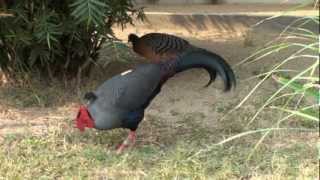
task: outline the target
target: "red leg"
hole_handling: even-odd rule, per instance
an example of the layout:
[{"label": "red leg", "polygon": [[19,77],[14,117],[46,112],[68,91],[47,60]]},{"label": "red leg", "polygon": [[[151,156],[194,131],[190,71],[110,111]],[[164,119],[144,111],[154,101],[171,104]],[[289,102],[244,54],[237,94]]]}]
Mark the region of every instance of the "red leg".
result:
[{"label": "red leg", "polygon": [[134,131],[130,131],[127,138],[123,141],[123,142],[117,149],[117,154],[118,154],[122,153],[124,149],[128,148],[129,146],[133,146],[135,144],[136,138],[136,132]]}]

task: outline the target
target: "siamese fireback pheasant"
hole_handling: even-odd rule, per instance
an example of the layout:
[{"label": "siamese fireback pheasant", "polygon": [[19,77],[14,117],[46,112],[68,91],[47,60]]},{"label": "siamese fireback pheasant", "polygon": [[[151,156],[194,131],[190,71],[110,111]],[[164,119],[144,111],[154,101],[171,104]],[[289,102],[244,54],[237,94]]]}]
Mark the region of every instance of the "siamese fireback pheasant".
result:
[{"label": "siamese fireback pheasant", "polygon": [[[135,34],[128,34],[128,42],[132,42],[132,47],[135,52],[148,60],[152,60],[154,62],[164,61],[170,59],[174,58],[184,52],[193,50],[202,49],[191,44],[186,40],[180,37],[174,35],[163,33],[149,33],[140,37]],[[208,86],[211,82],[215,80],[216,76],[216,71],[210,71],[210,82],[205,86]]]},{"label": "siamese fireback pheasant", "polygon": [[236,79],[233,71],[226,61],[218,55],[202,49],[186,51],[175,57],[169,60],[152,63],[141,64],[133,69],[113,77],[106,81],[94,91],[85,94],[85,99],[88,99],[88,104],[80,108],[76,121],[76,127],[82,131],[86,128],[95,128],[101,130],[107,130],[117,128],[125,128],[130,130],[128,137],[119,147],[117,152],[120,153],[131,144],[134,144],[136,137],[135,132],[139,124],[144,117],[145,110],[156,95],[160,92],[163,85],[169,78],[180,72],[193,68],[203,68],[210,73],[214,71],[218,73],[223,81],[225,86],[224,90],[228,91],[236,85]]}]

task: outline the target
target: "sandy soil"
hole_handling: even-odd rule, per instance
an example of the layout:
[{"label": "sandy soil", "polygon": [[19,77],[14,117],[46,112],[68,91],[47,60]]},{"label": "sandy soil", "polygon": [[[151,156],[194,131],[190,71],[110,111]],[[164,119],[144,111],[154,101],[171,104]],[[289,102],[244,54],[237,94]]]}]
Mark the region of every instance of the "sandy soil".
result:
[{"label": "sandy soil", "polygon": [[[312,6],[308,6],[297,9],[295,5],[281,4],[277,5],[267,4],[248,4],[244,5],[240,4],[224,4],[210,5],[190,5],[186,6],[174,5],[148,5],[144,6],[147,14],[162,13],[168,13],[183,14],[187,13],[204,14],[240,14],[263,15],[273,15],[282,12],[289,11],[287,15],[301,16],[312,15],[318,14],[317,10]],[[295,11],[290,11],[293,10]]]}]

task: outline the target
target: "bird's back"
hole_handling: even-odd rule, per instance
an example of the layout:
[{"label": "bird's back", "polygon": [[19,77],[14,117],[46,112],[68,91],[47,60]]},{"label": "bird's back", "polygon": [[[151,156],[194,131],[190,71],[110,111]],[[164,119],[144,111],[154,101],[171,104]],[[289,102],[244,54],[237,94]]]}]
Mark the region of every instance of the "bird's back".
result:
[{"label": "bird's back", "polygon": [[143,36],[141,36],[133,46],[134,51],[144,57],[151,60],[156,61],[164,60],[169,59],[174,57],[178,54],[182,52],[191,47],[191,46],[188,41],[185,40],[179,37],[173,35],[161,33],[150,33]]},{"label": "bird's back", "polygon": [[154,52],[160,54],[166,53],[169,52],[175,52],[177,53],[182,51],[189,47],[190,44],[185,40],[179,37],[173,35],[161,33],[150,33],[141,37],[140,40],[143,41],[151,47],[152,47]]}]

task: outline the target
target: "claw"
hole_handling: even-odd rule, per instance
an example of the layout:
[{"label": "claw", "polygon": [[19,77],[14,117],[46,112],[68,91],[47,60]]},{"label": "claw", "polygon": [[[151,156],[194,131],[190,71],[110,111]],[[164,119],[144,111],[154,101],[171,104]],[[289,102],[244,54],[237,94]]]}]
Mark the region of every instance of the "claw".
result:
[{"label": "claw", "polygon": [[136,141],[136,135],[135,131],[130,131],[127,138],[123,141],[123,143],[118,146],[116,153],[119,154],[120,154],[127,148],[134,145]]}]

